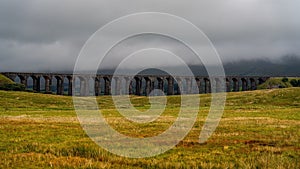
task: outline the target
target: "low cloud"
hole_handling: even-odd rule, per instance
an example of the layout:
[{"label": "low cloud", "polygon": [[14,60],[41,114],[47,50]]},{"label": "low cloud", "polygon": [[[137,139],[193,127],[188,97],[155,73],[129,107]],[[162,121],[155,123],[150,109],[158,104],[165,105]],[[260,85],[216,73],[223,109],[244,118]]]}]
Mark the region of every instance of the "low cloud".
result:
[{"label": "low cloud", "polygon": [[[59,71],[72,70],[79,52],[86,41],[92,34],[102,26],[111,21],[122,16],[138,12],[152,11],[168,13],[180,16],[190,21],[202,30],[212,42],[217,50],[223,62],[230,62],[242,60],[251,60],[261,58],[265,58],[271,61],[277,61],[281,58],[290,55],[300,58],[300,26],[299,13],[300,1],[295,0],[285,1],[278,1],[268,0],[262,1],[256,0],[200,1],[196,0],[190,1],[168,0],[163,2],[158,0],[148,1],[135,0],[130,3],[122,0],[88,0],[84,1],[64,0],[46,0],[42,1],[30,0],[25,1],[17,0],[2,0],[0,6],[0,71]],[[107,68],[115,66],[125,53],[135,48],[127,44],[123,44],[123,50],[114,50],[115,55],[108,58],[106,62]],[[184,56],[187,63],[194,63],[193,57],[178,50],[178,44],[161,40],[154,43],[164,45]],[[139,44],[148,43],[148,39],[136,39],[134,43]],[[165,63],[167,67],[172,63]]]}]

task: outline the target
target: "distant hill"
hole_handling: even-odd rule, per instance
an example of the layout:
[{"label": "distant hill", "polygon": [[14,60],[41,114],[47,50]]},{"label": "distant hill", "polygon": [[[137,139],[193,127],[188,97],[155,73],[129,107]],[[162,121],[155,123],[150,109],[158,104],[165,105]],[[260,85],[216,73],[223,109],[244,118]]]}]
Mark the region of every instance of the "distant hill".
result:
[{"label": "distant hill", "polygon": [[[246,60],[242,60],[234,62],[227,62],[223,64],[224,69],[227,76],[233,75],[248,76],[269,76],[276,77],[289,76],[300,77],[300,57],[292,56],[285,56],[275,62],[265,59]],[[204,65],[189,65],[192,72],[196,75],[203,76],[207,76],[207,72]],[[141,72],[140,74],[150,74],[155,75],[159,74],[162,75],[166,74],[166,73],[157,69],[148,69]],[[166,67],[170,70],[178,75],[185,74],[183,73],[185,69],[179,66],[177,67]],[[106,70],[99,70],[98,73],[103,74],[113,74],[114,70],[104,69]],[[123,71],[126,72],[126,70]]]}]

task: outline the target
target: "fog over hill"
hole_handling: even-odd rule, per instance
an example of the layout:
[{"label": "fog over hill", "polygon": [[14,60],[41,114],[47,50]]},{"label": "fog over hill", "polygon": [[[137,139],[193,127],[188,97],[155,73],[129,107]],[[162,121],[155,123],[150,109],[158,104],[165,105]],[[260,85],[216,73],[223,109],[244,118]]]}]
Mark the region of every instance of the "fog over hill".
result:
[{"label": "fog over hill", "polygon": [[[41,1],[33,0],[22,1],[18,0],[1,0],[0,5],[0,72],[16,71],[21,72],[72,72],[79,54],[86,42],[98,30],[104,27],[109,23],[125,16],[142,14],[146,12],[172,15],[187,21],[200,30],[209,40],[216,50],[223,62],[226,74],[245,75],[299,76],[300,44],[300,21],[299,16],[300,0],[283,1],[265,0],[228,0],[224,1],[216,0],[203,1],[199,0],[184,1],[180,0],[153,0],[149,1],[133,0],[129,3],[123,0],[87,0],[83,1],[65,0],[45,0]],[[175,38],[167,38],[166,34],[159,36],[135,36],[129,37],[109,50],[108,56],[101,68],[101,73],[112,73],[112,69],[118,65],[124,58],[141,49],[155,48],[170,51],[176,55],[183,57],[184,62],[190,66],[195,74],[205,74],[205,70],[188,49]],[[190,29],[183,26],[171,26],[166,22],[153,17],[141,18],[140,22],[123,22],[123,25],[116,27],[109,32],[105,32],[102,37],[106,41],[114,39],[124,30],[135,32],[137,28],[145,28],[150,31],[161,27],[170,32],[179,32],[184,38],[189,37],[190,41],[204,51],[211,46],[205,40],[199,42],[199,37]],[[157,64],[154,61],[168,56],[149,56],[144,57],[141,61],[127,66],[131,68],[137,66],[143,67],[145,63],[166,67],[172,67],[176,72],[181,73],[183,68],[170,58]],[[210,60],[210,56],[204,53],[200,56],[205,56]],[[85,60],[90,60],[89,56]]]},{"label": "fog over hill", "polygon": [[[292,55],[288,55],[290,56],[285,56],[275,61],[267,59],[263,59],[243,60],[232,62],[225,62],[223,66],[225,71],[225,74],[229,76],[231,75],[250,76],[295,76],[300,77],[300,58]],[[190,69],[195,75],[206,76],[207,72],[204,65],[189,65]],[[157,69],[146,69],[139,74],[147,74],[151,75],[156,74],[167,74]],[[183,68],[180,65],[175,67],[168,67],[168,69],[172,70],[181,76]],[[103,74],[113,74],[114,70],[112,69],[103,69],[98,71],[98,73]],[[123,72],[128,71],[127,69]]]}]

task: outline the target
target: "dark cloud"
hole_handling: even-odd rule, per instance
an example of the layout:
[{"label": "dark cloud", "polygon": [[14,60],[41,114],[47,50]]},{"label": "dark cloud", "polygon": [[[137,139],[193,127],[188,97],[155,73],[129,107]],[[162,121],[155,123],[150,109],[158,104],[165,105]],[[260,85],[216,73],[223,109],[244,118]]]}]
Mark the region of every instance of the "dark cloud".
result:
[{"label": "dark cloud", "polygon": [[[42,70],[49,71],[68,70],[72,69],[79,53],[86,40],[97,30],[102,26],[116,18],[129,14],[139,12],[162,12],[174,14],[187,19],[200,28],[212,41],[224,62],[249,59],[266,58],[276,61],[283,56],[290,55],[300,56],[300,26],[299,13],[300,1],[296,0],[283,1],[263,0],[233,0],[219,1],[215,0],[207,1],[201,1],[197,0],[189,1],[170,0],[164,1],[157,0],[147,1],[135,0],[131,1],[117,0],[87,0],[83,1],[75,0],[46,0],[42,1],[32,0],[1,0],[0,5],[0,71],[35,71]],[[170,42],[166,45],[164,41],[157,41],[156,44],[164,43],[167,47],[176,51],[176,44]],[[144,43],[148,40],[137,39],[135,44]],[[135,49],[125,44],[124,51]],[[186,58],[188,63],[193,62],[193,59]],[[122,56],[122,51],[115,56]],[[116,65],[112,62],[105,65]],[[115,58],[114,61],[119,60]]]}]

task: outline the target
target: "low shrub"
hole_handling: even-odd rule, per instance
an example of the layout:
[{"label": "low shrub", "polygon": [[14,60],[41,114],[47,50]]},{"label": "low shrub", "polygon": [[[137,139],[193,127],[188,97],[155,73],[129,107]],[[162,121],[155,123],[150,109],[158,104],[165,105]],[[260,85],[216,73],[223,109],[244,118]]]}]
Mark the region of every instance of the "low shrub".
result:
[{"label": "low shrub", "polygon": [[19,84],[15,83],[13,84],[4,84],[0,86],[0,90],[15,91],[25,91],[25,86],[23,84]]}]

